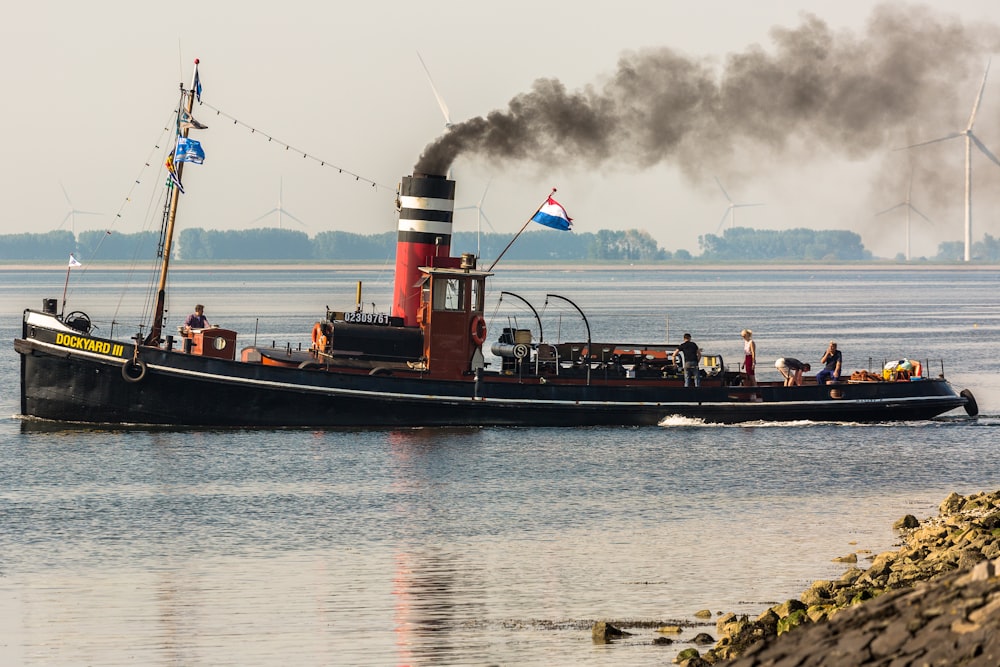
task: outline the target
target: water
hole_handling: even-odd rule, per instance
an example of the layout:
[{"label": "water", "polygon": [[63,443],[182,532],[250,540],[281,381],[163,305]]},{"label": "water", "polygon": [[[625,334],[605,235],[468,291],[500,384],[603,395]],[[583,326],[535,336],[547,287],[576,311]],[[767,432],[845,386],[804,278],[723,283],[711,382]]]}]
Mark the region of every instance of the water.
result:
[{"label": "water", "polygon": [[[892,548],[891,523],[905,513],[928,517],[948,493],[1000,489],[995,459],[1000,409],[998,272],[961,270],[613,270],[591,273],[560,270],[509,270],[492,279],[489,326],[528,325],[534,316],[508,298],[492,313],[500,289],[527,297],[541,312],[547,340],[584,338],[576,312],[544,294],[568,295],[588,314],[594,340],[677,341],[684,331],[733,364],[741,354],[740,328],[754,329],[762,377],[777,377],[772,359],[787,355],[816,362],[832,337],[841,345],[849,371],[897,358],[944,359],[948,379],[974,392],[983,415],[972,421],[959,411],[932,422],[879,425],[821,424],[710,426],[672,419],[659,428],[274,430],[99,429],[28,423],[17,420],[17,356],[9,346],[0,363],[0,598],[0,663],[27,665],[331,665],[662,665],[687,644],[653,647],[651,623],[694,623],[698,609],[752,613],[799,593],[815,579],[836,577],[846,568],[831,559],[856,551]],[[305,343],[324,308],[350,306],[360,276],[364,302],[389,303],[392,276],[380,271],[235,270],[176,272],[172,286],[172,328],[200,301],[211,321],[241,331],[241,342]],[[128,335],[143,297],[118,298],[125,271],[91,270],[73,281],[66,310],[83,309],[107,332],[116,318],[116,335]],[[62,294],[65,271],[0,271],[0,331],[8,342],[19,333],[21,309]],[[589,625],[600,618],[620,622],[636,634],[614,646],[593,645]],[[716,633],[712,622],[685,630],[682,641],[701,630]]]}]

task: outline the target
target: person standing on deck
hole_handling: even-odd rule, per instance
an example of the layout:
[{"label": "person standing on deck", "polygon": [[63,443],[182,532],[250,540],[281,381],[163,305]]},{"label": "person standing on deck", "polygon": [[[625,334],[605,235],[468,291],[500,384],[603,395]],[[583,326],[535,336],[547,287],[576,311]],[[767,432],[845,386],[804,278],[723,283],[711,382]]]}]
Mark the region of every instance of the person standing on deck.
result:
[{"label": "person standing on deck", "polygon": [[206,316],[204,314],[204,306],[198,303],[195,307],[194,312],[187,317],[184,323],[184,327],[186,331],[190,331],[192,329],[203,329],[210,326]]},{"label": "person standing on deck", "polygon": [[744,342],[744,348],[745,356],[744,365],[747,386],[755,386],[756,347],[755,343],[752,339],[752,331],[748,329],[743,329],[740,334]]},{"label": "person standing on deck", "polygon": [[683,342],[677,347],[672,356],[672,360],[676,366],[678,352],[682,355],[684,379],[685,387],[689,387],[691,379],[693,378],[695,387],[700,387],[700,378],[698,366],[701,355],[699,347],[692,339],[690,333],[683,334]]}]

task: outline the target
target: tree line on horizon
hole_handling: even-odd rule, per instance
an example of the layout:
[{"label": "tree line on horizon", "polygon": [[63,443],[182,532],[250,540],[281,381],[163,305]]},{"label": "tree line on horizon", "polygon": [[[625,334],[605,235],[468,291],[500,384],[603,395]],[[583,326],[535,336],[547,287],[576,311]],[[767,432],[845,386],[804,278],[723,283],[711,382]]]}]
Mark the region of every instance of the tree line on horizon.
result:
[{"label": "tree line on horizon", "polygon": [[[271,228],[243,230],[210,230],[191,228],[180,231],[175,247],[175,258],[190,261],[237,260],[379,260],[396,255],[397,231],[366,235],[340,231],[322,232],[311,238],[302,231]],[[651,261],[691,258],[685,250],[670,252],[660,248],[649,233],[638,230],[613,231],[604,229],[596,233],[569,233],[553,229],[524,232],[511,246],[503,257],[516,260],[602,260]],[[66,260],[71,251],[79,261],[92,260],[117,261],[155,256],[161,243],[159,233],[108,234],[102,231],[81,232],[77,240],[70,231],[55,231],[42,234],[26,233],[0,236],[0,260]],[[512,240],[512,235],[495,233],[455,232],[451,240],[451,254],[471,253],[488,258],[496,258]]]},{"label": "tree line on horizon", "polygon": [[[865,261],[874,259],[857,233],[844,230],[760,230],[739,227],[725,230],[721,236],[710,234],[699,237],[700,255],[694,256],[684,248],[672,251],[661,248],[645,230],[600,230],[595,233],[536,230],[523,233],[504,254],[506,260],[582,260],[643,262],[692,261],[733,262],[742,261]],[[190,261],[240,260],[244,261],[381,260],[395,256],[397,231],[369,235],[338,231],[321,232],[311,238],[302,231],[271,228],[243,230],[209,230],[194,228],[182,230],[177,239],[175,258]],[[131,261],[156,256],[161,240],[158,232],[115,234],[99,231],[81,232],[77,238],[68,230],[0,235],[0,261],[66,261],[71,251],[78,260]],[[483,258],[497,258],[512,240],[510,234],[457,232],[452,235],[452,255],[469,252]],[[989,263],[1000,262],[1000,240],[987,234],[971,247],[974,261]],[[940,243],[937,255],[923,260],[953,262],[964,258],[964,243],[957,241]]]},{"label": "tree line on horizon", "polygon": [[784,230],[758,230],[742,227],[724,230],[723,236],[708,234],[698,238],[702,249],[702,258],[718,261],[740,261],[794,259],[808,261],[856,261],[873,259],[872,253],[865,249],[859,234],[845,230],[814,230],[803,228]]}]

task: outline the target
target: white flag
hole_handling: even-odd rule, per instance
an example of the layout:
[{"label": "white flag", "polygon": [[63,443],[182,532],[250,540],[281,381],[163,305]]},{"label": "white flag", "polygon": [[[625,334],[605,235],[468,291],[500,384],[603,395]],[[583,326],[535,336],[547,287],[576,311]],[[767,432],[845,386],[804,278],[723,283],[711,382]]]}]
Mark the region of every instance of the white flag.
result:
[{"label": "white flag", "polygon": [[77,267],[82,266],[81,262],[80,262],[75,258],[74,254],[71,253],[69,257],[69,261],[68,266],[71,267]]}]

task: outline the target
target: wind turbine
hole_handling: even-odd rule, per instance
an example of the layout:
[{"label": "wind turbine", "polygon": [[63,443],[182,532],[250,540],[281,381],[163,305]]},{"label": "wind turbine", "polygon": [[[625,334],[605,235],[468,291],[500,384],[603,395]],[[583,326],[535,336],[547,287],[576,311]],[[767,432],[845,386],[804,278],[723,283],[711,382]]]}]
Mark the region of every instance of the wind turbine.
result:
[{"label": "wind turbine", "polygon": [[477,257],[480,257],[480,247],[481,225],[484,220],[493,232],[497,233],[483,210],[483,204],[492,180],[492,178],[488,182],[478,203],[471,206],[456,207],[455,211],[464,210],[469,210],[474,209],[478,212],[477,231]]},{"label": "wind turbine", "polygon": [[418,50],[417,55],[424,69],[434,95],[445,120],[445,128],[451,128],[452,124],[447,106],[437,89],[434,83],[429,70]]},{"label": "wind turbine", "polygon": [[[444,118],[446,130],[451,128],[453,124],[450,117],[450,113],[446,104],[443,98],[438,91],[431,76],[429,69],[418,51],[416,53],[425,72],[435,98],[438,104]],[[446,179],[453,180],[451,167],[450,166],[446,175]]]},{"label": "wind turbine", "polygon": [[972,220],[972,147],[974,143],[984,155],[1000,167],[1000,161],[980,140],[973,132],[975,118],[983,96],[991,61],[988,61],[979,92],[972,109],[967,126],[964,131],[951,133],[943,137],[911,145],[904,148],[910,149],[965,136],[965,241],[964,261],[969,262],[971,258]]},{"label": "wind turbine", "polygon": [[63,184],[60,182],[60,186],[62,190],[69,209],[57,229],[61,229],[65,225],[67,221],[70,221],[72,234],[76,240],[75,220],[77,215],[102,215],[101,213],[81,210],[75,208]]},{"label": "wind turbine", "polygon": [[911,222],[911,211],[917,214],[929,223],[934,224],[928,217],[913,205],[911,199],[913,175],[911,167],[909,184],[905,200],[895,205],[876,213],[875,216],[879,216],[905,206],[906,211],[905,226],[905,258],[908,263],[911,259],[910,242],[911,236],[910,232]]},{"label": "wind turbine", "polygon": [[277,207],[270,210],[251,221],[251,223],[259,221],[269,216],[274,213],[278,213],[278,229],[282,229],[283,216],[286,216],[297,222],[304,227],[308,227],[305,223],[283,208],[282,204],[283,178],[279,182],[279,195]]},{"label": "wind turbine", "polygon": [[729,202],[728,206],[720,221],[717,231],[717,233],[721,230],[728,216],[730,219],[730,229],[735,228],[735,209],[741,207],[762,206],[762,203],[737,203],[732,200],[718,178],[714,177],[721,191]]}]

